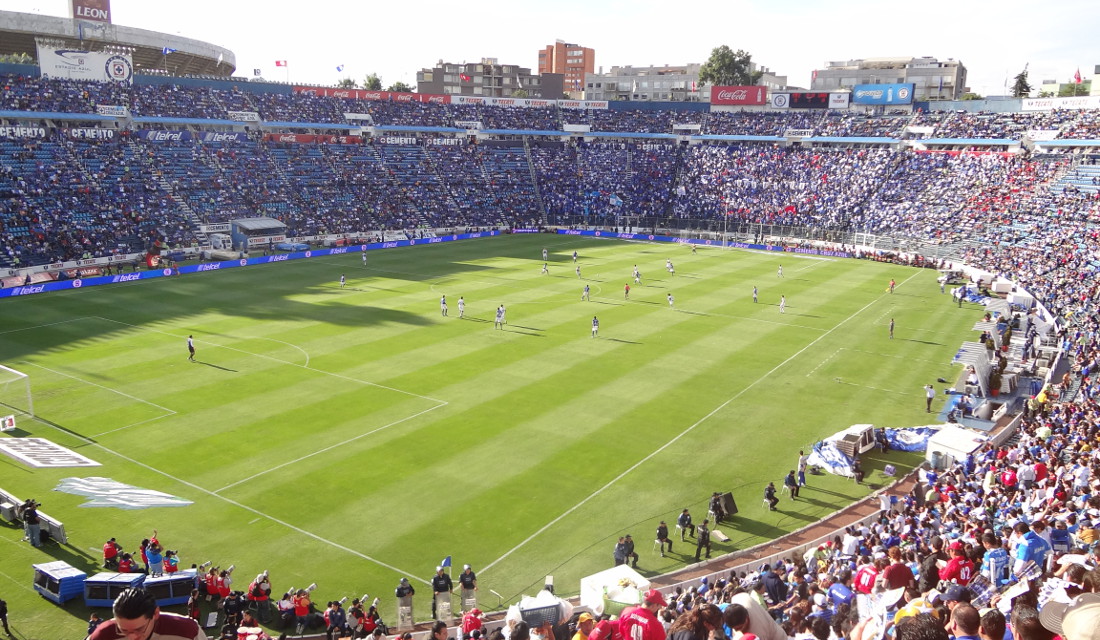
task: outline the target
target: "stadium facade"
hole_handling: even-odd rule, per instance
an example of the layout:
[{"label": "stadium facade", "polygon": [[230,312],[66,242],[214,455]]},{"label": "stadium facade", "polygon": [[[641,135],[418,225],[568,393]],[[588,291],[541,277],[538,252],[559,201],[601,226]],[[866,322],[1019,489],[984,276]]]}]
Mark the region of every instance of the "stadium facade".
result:
[{"label": "stadium facade", "polygon": [[236,70],[236,55],[229,49],[210,43],[177,35],[76,17],[69,18],[11,11],[0,11],[0,54],[14,55],[27,54],[39,62],[39,46],[44,43],[55,50],[94,51],[110,51],[130,56],[135,74],[161,74],[177,76],[193,75],[229,78]]}]

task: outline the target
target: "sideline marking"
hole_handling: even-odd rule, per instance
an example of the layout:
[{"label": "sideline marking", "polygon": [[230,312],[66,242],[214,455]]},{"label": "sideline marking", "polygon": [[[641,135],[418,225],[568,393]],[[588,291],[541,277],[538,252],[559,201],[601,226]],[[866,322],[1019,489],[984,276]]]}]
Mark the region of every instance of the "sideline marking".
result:
[{"label": "sideline marking", "polygon": [[[641,459],[526,538],[504,554],[481,569],[483,573],[490,569],[571,514],[614,485],[620,480],[672,445],[746,393],[778,370],[783,367],[830,334],[873,305],[879,302],[882,298],[876,298],[824,333],[762,375],[698,420],[652,452]],[[908,278],[902,284],[919,275],[919,271]]]},{"label": "sideline marking", "polygon": [[257,516],[271,521],[293,531],[398,573],[425,584],[431,584],[426,580],[415,577],[417,573],[405,571],[375,558],[328,539],[242,503],[225,497],[192,483],[122,454],[78,434],[65,431],[49,423],[35,418],[36,421],[50,428],[80,440],[91,446],[144,469],[190,488],[198,492],[214,497]]},{"label": "sideline marking", "polygon": [[73,322],[80,321],[88,318],[88,316],[84,316],[80,317],[65,320],[49,323],[26,327],[1,331],[0,330],[0,335],[25,331],[42,328]]}]

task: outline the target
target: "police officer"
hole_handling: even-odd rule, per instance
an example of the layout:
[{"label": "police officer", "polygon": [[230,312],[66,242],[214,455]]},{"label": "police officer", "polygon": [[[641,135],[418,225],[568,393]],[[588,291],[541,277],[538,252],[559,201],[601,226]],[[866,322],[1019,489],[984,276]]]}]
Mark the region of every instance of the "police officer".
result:
[{"label": "police officer", "polygon": [[711,556],[711,552],[710,531],[708,526],[709,522],[708,520],[704,520],[698,528],[697,531],[697,549],[695,558],[696,562],[700,560],[701,551],[705,548],[706,550],[706,557],[708,560]]},{"label": "police officer", "polygon": [[478,588],[476,575],[469,564],[465,564],[462,572],[459,577],[459,581],[462,591],[462,607],[465,608],[467,602],[475,597],[474,593]]},{"label": "police officer", "polygon": [[450,576],[444,572],[444,566],[436,566],[436,574],[431,581],[433,591],[432,610],[432,617],[437,619],[437,602],[436,597],[440,594],[445,593],[449,595],[453,590],[453,582]]},{"label": "police officer", "polygon": [[662,557],[665,557],[665,544],[667,543],[670,554],[672,550],[672,542],[669,537],[667,524],[662,520],[657,527],[656,538],[660,545]]}]

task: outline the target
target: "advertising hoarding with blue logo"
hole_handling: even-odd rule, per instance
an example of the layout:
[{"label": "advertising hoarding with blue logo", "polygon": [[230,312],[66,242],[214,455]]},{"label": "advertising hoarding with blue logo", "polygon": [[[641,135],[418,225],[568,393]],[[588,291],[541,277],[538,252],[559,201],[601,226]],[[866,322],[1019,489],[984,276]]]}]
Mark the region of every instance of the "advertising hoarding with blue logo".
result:
[{"label": "advertising hoarding with blue logo", "polygon": [[912,104],[914,91],[914,83],[902,83],[898,84],[865,84],[852,87],[852,104],[879,105],[907,105]]}]

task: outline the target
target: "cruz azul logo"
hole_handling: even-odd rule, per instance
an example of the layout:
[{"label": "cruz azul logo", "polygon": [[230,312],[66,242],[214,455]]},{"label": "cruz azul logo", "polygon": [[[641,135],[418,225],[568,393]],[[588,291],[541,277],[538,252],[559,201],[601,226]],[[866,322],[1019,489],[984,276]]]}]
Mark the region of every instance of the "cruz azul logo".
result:
[{"label": "cruz azul logo", "polygon": [[77,478],[71,477],[61,479],[55,491],[86,497],[90,499],[80,506],[85,508],[98,507],[112,507],[130,510],[157,507],[178,507],[190,505],[192,501],[150,489],[143,489],[102,477]]}]

